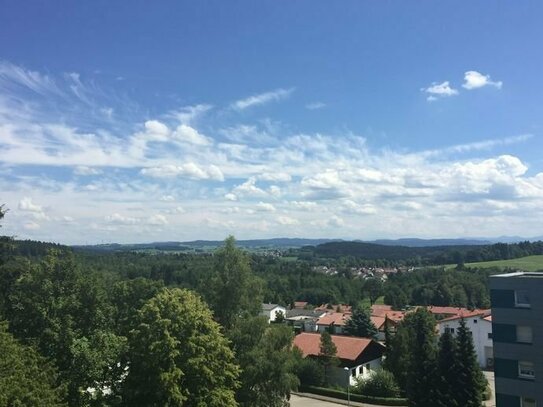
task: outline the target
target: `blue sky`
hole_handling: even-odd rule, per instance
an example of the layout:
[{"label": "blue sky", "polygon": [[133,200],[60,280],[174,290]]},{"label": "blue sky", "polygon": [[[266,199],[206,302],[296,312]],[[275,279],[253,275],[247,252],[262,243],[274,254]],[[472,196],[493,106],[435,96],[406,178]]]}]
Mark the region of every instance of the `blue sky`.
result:
[{"label": "blue sky", "polygon": [[233,232],[239,239],[285,236],[358,238],[541,235],[543,230],[543,92],[542,3],[534,1],[509,2],[457,1],[378,2],[266,1],[57,2],[0,0],[0,200],[11,210],[3,223],[3,234],[68,243],[133,242],[160,240],[220,239]]}]

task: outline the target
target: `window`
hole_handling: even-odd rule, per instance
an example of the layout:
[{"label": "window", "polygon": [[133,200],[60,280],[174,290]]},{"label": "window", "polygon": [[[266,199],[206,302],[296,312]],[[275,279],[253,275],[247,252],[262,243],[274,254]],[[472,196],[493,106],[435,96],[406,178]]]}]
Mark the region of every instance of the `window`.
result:
[{"label": "window", "polygon": [[536,400],[532,398],[526,397],[522,397],[521,400],[521,407],[536,407]]},{"label": "window", "polygon": [[454,334],[455,330],[454,328],[450,328],[446,327],[445,329],[445,333],[447,333]]},{"label": "window", "polygon": [[369,363],[365,365],[366,370],[369,372],[371,371],[371,366]]},{"label": "window", "polygon": [[493,339],[492,333],[490,333],[492,332],[488,333],[488,339]]},{"label": "window", "polygon": [[479,323],[478,322],[478,320],[474,319],[473,322],[475,324]]},{"label": "window", "polygon": [[532,343],[532,328],[529,326],[516,326],[516,338],[517,342],[524,343]]},{"label": "window", "polygon": [[520,307],[529,308],[530,306],[530,301],[529,294],[527,290],[516,290],[515,293],[515,305],[516,307]]},{"label": "window", "polygon": [[351,375],[352,377],[356,377],[356,368],[355,368],[351,370]]},{"label": "window", "polygon": [[518,363],[519,377],[523,378],[534,379],[535,377],[534,363],[533,362],[525,361],[519,361]]}]

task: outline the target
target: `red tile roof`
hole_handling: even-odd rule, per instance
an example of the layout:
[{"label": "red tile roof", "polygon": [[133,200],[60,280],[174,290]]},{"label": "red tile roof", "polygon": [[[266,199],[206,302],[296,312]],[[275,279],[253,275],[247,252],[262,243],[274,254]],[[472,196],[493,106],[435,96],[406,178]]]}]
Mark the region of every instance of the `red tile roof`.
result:
[{"label": "red tile roof", "polygon": [[306,307],[308,304],[308,302],[302,301],[295,301],[294,304],[294,308],[302,308],[302,309]]},{"label": "red tile roof", "polygon": [[406,313],[403,311],[394,311],[390,305],[378,305],[374,304],[371,308],[371,316],[384,318],[386,317],[390,320],[396,323],[402,321],[404,318]]},{"label": "red tile roof", "polygon": [[483,318],[483,319],[489,322],[492,322],[492,315],[489,315]]},{"label": "red tile roof", "polygon": [[331,325],[340,326],[344,326],[351,316],[351,314],[340,313],[336,312],[331,312],[327,314],[318,319],[317,324],[318,325],[330,326]]},{"label": "red tile roof", "polygon": [[386,319],[385,317],[375,316],[370,316],[370,318],[372,322],[378,330],[384,327]]},{"label": "red tile roof", "polygon": [[490,309],[478,309],[470,310],[465,308],[455,307],[441,307],[431,306],[426,308],[434,315],[446,315],[445,319],[441,319],[437,322],[454,320],[462,318],[468,318],[476,316],[486,316],[490,315]]},{"label": "red tile roof", "polygon": [[[366,338],[352,337],[336,335],[331,335],[332,341],[337,348],[337,352],[336,356],[341,359],[354,361],[361,355],[373,340]],[[320,352],[320,341],[321,335],[317,333],[301,333],[294,338],[293,344],[301,350],[304,357],[307,356],[318,356]]]},{"label": "red tile roof", "polygon": [[331,311],[335,312],[352,313],[352,306],[345,304],[337,304],[333,305],[327,304],[323,304],[315,308],[315,310]]}]

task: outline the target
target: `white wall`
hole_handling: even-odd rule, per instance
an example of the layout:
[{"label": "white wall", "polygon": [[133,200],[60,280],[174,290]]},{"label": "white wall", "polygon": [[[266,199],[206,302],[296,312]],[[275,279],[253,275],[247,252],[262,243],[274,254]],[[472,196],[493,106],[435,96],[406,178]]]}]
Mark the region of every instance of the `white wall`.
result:
[{"label": "white wall", "polygon": [[284,317],[286,317],[286,308],[281,306],[277,306],[270,311],[261,310],[261,315],[265,316],[268,320],[268,322],[272,322],[276,320],[276,312],[278,311],[282,312]]},{"label": "white wall", "polygon": [[[383,359],[379,358],[363,364],[364,365],[358,365],[349,369],[348,374],[343,367],[334,367],[334,371],[332,373],[332,381],[338,385],[346,387],[347,383],[347,373],[349,378],[349,384],[352,386],[356,385],[356,378],[367,378],[374,371],[381,367],[382,361]],[[355,376],[352,375],[354,370]]]},{"label": "white wall", "polygon": [[[487,368],[488,360],[488,350],[485,354],[485,348],[492,348],[493,344],[492,339],[488,339],[488,335],[492,333],[492,326],[491,322],[485,320],[480,316],[465,318],[466,326],[472,333],[473,341],[479,365],[483,368]],[[441,336],[444,333],[446,328],[454,328],[455,336],[460,326],[460,319],[455,320],[438,322],[439,332]]]}]

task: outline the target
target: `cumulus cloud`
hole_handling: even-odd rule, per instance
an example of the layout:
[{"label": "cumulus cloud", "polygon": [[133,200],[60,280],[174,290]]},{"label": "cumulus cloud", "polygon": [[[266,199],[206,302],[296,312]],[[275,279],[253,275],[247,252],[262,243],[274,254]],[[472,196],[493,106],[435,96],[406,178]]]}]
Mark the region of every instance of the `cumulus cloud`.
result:
[{"label": "cumulus cloud", "polygon": [[121,225],[133,225],[137,224],[141,221],[140,220],[134,217],[124,216],[118,213],[117,213],[112,214],[105,217],[105,221],[112,224]]},{"label": "cumulus cloud", "polygon": [[171,195],[163,195],[160,197],[160,201],[167,202],[171,202],[175,201],[175,197]]},{"label": "cumulus cloud", "polygon": [[244,110],[248,108],[256,106],[261,105],[274,101],[279,101],[288,98],[293,92],[295,88],[285,89],[280,88],[273,91],[263,93],[254,95],[247,98],[238,100],[233,103],[232,107],[237,110]]},{"label": "cumulus cloud", "polygon": [[155,214],[155,215],[150,216],[148,220],[147,219],[147,224],[155,226],[160,226],[169,224],[167,218],[163,215],[159,214]]},{"label": "cumulus cloud", "polygon": [[267,212],[275,212],[276,210],[276,209],[273,204],[263,202],[259,202],[256,206],[256,208],[258,211]]},{"label": "cumulus cloud", "polygon": [[492,86],[498,89],[502,89],[503,81],[492,81],[489,75],[485,75],[480,73],[476,71],[467,71],[464,75],[464,82],[462,87],[469,90],[480,88],[486,86]]},{"label": "cumulus cloud", "polygon": [[453,96],[458,94],[457,90],[451,87],[449,81],[445,81],[441,83],[432,83],[432,85],[426,88],[423,88],[422,91],[428,94],[427,101],[434,101],[440,98]]},{"label": "cumulus cloud", "polygon": [[173,138],[180,141],[196,145],[205,146],[210,145],[212,141],[207,137],[201,134],[195,129],[185,124],[182,124],[178,126],[173,134]]},{"label": "cumulus cloud", "polygon": [[32,199],[28,197],[23,197],[25,198],[21,199],[18,205],[18,209],[22,211],[29,212],[39,213],[43,212],[43,208],[39,205],[33,203]]},{"label": "cumulus cloud", "polygon": [[292,179],[291,175],[287,173],[283,172],[269,173],[271,172],[266,172],[258,175],[258,179],[265,181],[284,182],[290,182]]}]

